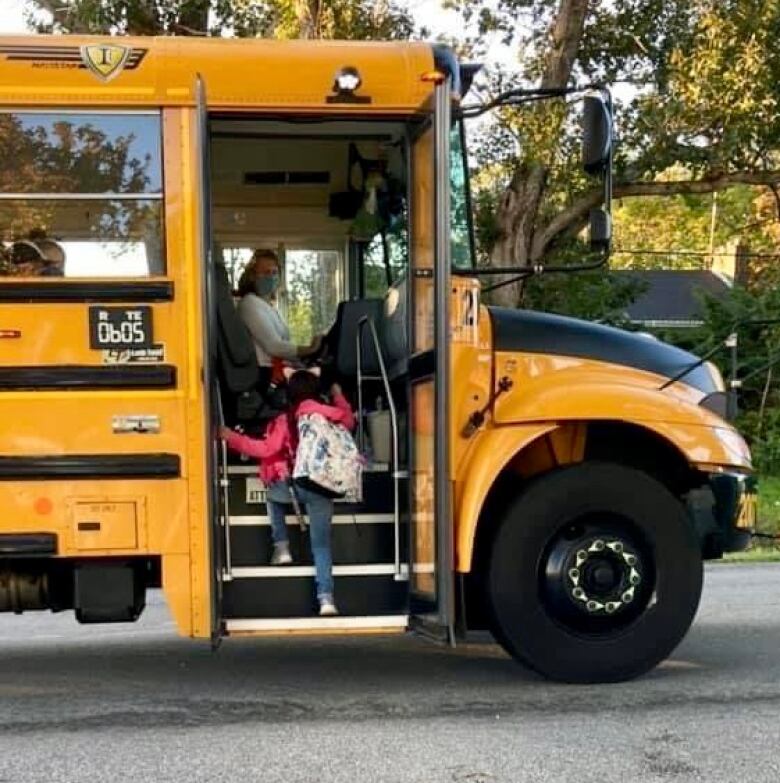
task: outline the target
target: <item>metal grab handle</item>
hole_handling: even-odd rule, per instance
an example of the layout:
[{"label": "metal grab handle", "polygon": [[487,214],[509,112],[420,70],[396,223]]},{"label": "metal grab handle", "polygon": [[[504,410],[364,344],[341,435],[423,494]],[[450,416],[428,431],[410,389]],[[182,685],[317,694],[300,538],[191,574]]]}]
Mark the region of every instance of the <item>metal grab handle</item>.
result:
[{"label": "metal grab handle", "polygon": [[408,579],[408,572],[402,568],[400,556],[400,497],[399,442],[397,413],[383,356],[375,324],[367,315],[359,319],[356,338],[357,380],[358,404],[358,443],[362,454],[365,447],[365,441],[363,421],[363,400],[362,385],[363,381],[362,362],[362,339],[364,328],[368,326],[380,369],[380,375],[388,402],[390,416],[392,437],[392,470],[394,506],[393,510],[394,530],[394,580],[400,581]]},{"label": "metal grab handle", "polygon": [[[220,525],[223,530],[223,537],[225,561],[223,565],[223,579],[227,581],[232,580],[232,559],[229,522],[230,518],[229,511],[229,487],[228,464],[228,452],[226,442],[220,438],[219,463],[217,468],[222,500],[220,512]],[[217,384],[216,389],[216,397],[220,427],[225,425],[225,421],[220,389]]]}]

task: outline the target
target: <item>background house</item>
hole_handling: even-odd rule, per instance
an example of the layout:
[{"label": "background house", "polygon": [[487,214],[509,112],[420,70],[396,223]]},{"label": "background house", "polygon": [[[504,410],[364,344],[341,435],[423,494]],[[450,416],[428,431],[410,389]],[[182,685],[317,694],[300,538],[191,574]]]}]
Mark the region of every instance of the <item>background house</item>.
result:
[{"label": "background house", "polygon": [[626,317],[635,325],[646,329],[693,328],[702,325],[701,301],[702,295],[720,299],[725,298],[734,286],[744,286],[747,282],[749,255],[748,245],[738,241],[720,251],[716,251],[707,269],[625,270],[613,270],[612,274],[618,280],[632,279],[639,282],[644,289],[626,309]]}]

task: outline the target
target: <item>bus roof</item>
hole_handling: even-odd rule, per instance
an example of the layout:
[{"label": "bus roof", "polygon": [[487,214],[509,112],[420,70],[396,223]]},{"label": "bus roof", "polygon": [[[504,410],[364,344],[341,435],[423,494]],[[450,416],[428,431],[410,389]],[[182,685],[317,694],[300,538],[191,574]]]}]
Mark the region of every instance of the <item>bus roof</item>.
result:
[{"label": "bus roof", "polygon": [[[431,84],[421,78],[435,67],[434,45],[422,42],[366,42],[168,37],[0,36],[0,104],[8,106],[159,106],[194,105],[196,76],[203,76],[210,110],[274,109],[281,112],[406,113],[416,110],[431,92]],[[336,75],[346,68],[356,69],[361,84],[353,92],[335,89]]]}]

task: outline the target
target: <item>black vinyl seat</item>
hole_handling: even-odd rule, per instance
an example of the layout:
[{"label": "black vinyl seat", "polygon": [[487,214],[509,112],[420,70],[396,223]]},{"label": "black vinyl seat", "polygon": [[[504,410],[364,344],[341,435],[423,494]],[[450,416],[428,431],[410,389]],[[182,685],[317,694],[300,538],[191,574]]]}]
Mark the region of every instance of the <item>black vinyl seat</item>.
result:
[{"label": "black vinyl seat", "polygon": [[[406,371],[408,359],[408,344],[406,320],[406,281],[402,280],[390,289],[384,299],[374,298],[347,301],[339,304],[335,323],[327,339],[331,354],[334,358],[334,370],[340,378],[354,378],[357,372],[356,340],[360,321],[365,317],[369,318],[375,326],[383,359],[390,378],[397,377]],[[364,375],[379,376],[380,366],[370,330],[367,326],[363,328],[362,345],[362,371]]]},{"label": "black vinyl seat", "polygon": [[217,318],[217,375],[221,391],[226,422],[230,425],[257,418],[263,405],[263,399],[258,389],[260,375],[253,340],[236,309],[226,268],[221,264],[217,264],[215,285]]},{"label": "black vinyl seat", "polygon": [[[384,300],[376,298],[347,301],[339,303],[335,322],[329,336],[329,344],[331,352],[335,359],[335,371],[341,377],[351,378],[357,376],[357,364],[356,345],[359,323],[363,317],[368,317],[374,324],[378,331],[381,345],[381,325]],[[364,375],[379,375],[380,371],[379,362],[368,327],[364,327],[361,342],[362,358],[362,371]]]}]

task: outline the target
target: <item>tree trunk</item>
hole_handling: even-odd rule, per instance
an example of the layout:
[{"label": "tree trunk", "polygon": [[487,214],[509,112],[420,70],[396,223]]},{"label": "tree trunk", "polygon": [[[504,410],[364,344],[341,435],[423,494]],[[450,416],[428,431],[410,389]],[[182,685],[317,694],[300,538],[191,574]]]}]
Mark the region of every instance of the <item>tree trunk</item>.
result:
[{"label": "tree trunk", "polygon": [[321,0],[295,0],[295,11],[299,27],[298,38],[303,39],[316,39],[320,37],[319,24],[320,26]]},{"label": "tree trunk", "polygon": [[[490,266],[512,266],[525,267],[533,262],[532,251],[535,227],[539,209],[545,190],[548,172],[545,163],[538,161],[520,161],[498,207],[496,219],[499,236],[490,252]],[[540,84],[544,88],[554,88],[565,87],[569,81],[581,38],[588,9],[588,0],[561,0],[550,34],[550,46]],[[517,306],[521,291],[518,283],[499,288],[493,295],[494,303],[506,306]],[[559,130],[565,115],[561,113]]]},{"label": "tree trunk", "polygon": [[208,23],[210,0],[189,0],[189,2],[184,3],[179,13],[178,23],[176,32],[179,34],[190,35],[204,35],[208,33]]}]

